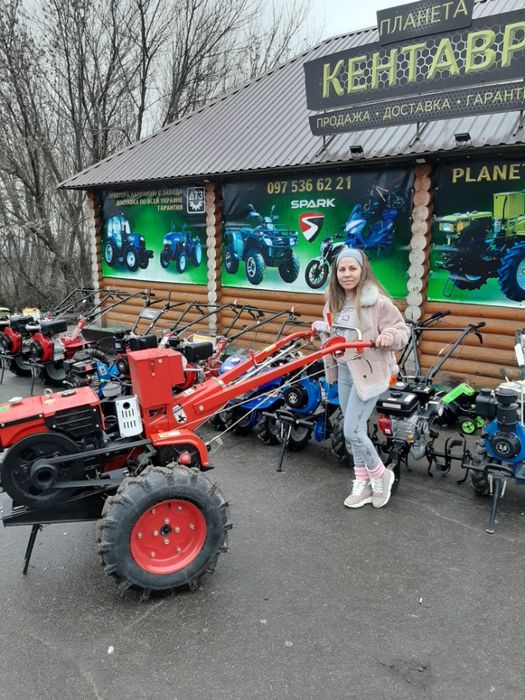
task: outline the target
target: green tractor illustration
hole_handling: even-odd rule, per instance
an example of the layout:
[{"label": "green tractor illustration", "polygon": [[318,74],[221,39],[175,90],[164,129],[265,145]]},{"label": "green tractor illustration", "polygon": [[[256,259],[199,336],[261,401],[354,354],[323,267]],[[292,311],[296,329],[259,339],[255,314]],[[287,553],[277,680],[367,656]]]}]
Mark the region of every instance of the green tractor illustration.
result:
[{"label": "green tractor illustration", "polygon": [[436,219],[440,232],[446,237],[446,244],[441,247],[441,260],[437,266],[450,272],[443,291],[444,296],[450,296],[455,288],[463,290],[477,290],[490,278],[497,277],[502,292],[509,299],[520,302],[525,300],[525,190],[521,191],[497,193],[493,196],[493,212],[485,211],[477,211],[447,215]]}]

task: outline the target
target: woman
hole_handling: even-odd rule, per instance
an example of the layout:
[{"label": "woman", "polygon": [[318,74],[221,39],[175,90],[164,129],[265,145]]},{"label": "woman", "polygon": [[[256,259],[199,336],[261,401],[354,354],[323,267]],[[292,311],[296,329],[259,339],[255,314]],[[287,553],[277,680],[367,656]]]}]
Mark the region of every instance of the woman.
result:
[{"label": "woman", "polygon": [[394,479],[394,473],[385,467],[367,433],[367,422],[374,408],[377,397],[387,389],[393,376],[398,370],[394,352],[402,349],[408,341],[409,331],[401,314],[376,278],[365,253],[357,249],[345,247],[337,256],[326,293],[326,301],[323,312],[324,322],[315,322],[316,329],[329,335],[343,336],[349,341],[357,339],[356,328],[360,330],[363,339],[374,341],[374,347],[366,350],[360,355],[349,349],[342,359],[336,360],[330,355],[325,362],[328,383],[337,381],[340,405],[344,416],[344,438],[352,447],[355,475],[352,491],[343,503],[348,508],[358,508],[370,503],[377,508],[385,506],[389,500]]}]

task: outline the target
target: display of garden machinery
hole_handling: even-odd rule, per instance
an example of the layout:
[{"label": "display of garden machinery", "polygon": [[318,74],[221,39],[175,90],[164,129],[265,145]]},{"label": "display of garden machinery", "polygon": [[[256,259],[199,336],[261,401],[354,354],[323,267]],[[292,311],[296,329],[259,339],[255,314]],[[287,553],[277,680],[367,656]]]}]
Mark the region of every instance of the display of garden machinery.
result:
[{"label": "display of garden machinery", "polygon": [[520,191],[497,193],[493,195],[493,211],[477,211],[447,215],[436,219],[440,232],[446,236],[446,245],[441,246],[441,261],[437,264],[450,274],[443,291],[444,295],[450,296],[454,288],[472,290],[480,288],[490,278],[497,277],[502,292],[509,299],[520,302],[525,300],[525,275],[524,271],[525,251],[525,190]]},{"label": "display of garden machinery", "polygon": [[[408,346],[414,357],[415,374],[411,376],[405,374],[409,359],[405,353],[401,358],[402,370],[399,381],[387,392],[379,398],[376,404],[377,420],[372,436],[379,450],[386,455],[386,462],[393,465],[396,480],[400,478],[401,463],[408,467],[407,461],[409,455],[416,460],[426,456],[428,460],[436,462],[437,457],[445,457],[446,464],[439,461],[440,471],[448,471],[454,448],[461,447],[463,456],[466,450],[465,438],[461,437],[447,444],[444,455],[438,454],[433,442],[439,434],[432,428],[444,412],[441,393],[432,382],[440,370],[469,335],[474,335],[482,343],[481,329],[486,323],[481,322],[463,327],[441,327],[435,324],[447,314],[439,313],[421,322],[411,323],[411,339]],[[434,363],[425,373],[421,372],[417,355],[418,340],[423,333],[442,332],[457,332],[457,337],[438,357]]]},{"label": "display of garden machinery", "polygon": [[52,308],[47,311],[36,310],[34,314],[27,314],[7,315],[0,319],[0,356],[1,370],[0,383],[2,383],[6,368],[19,376],[32,376],[32,367],[29,361],[31,337],[40,322],[59,321],[63,321],[68,318],[74,313],[81,310],[85,312],[93,306],[93,301],[97,294],[93,288],[76,288]]},{"label": "display of garden machinery", "polygon": [[128,392],[129,386],[129,365],[127,359],[127,349],[136,350],[157,347],[157,339],[151,332],[164,314],[176,307],[186,305],[186,302],[171,303],[171,290],[166,300],[156,300],[151,290],[145,290],[142,294],[144,302],[131,329],[116,329],[111,338],[105,337],[101,342],[106,347],[111,343],[109,352],[102,351],[95,342],[78,351],[69,359],[64,360],[65,384],[73,387],[88,386],[96,390],[100,397],[114,396]]},{"label": "display of garden machinery", "polygon": [[346,342],[341,338],[332,338],[320,349],[296,358],[297,350],[314,336],[313,330],[296,332],[253,354],[230,371],[174,396],[172,387],[184,382],[183,355],[170,348],[153,348],[128,353],[133,395],[102,403],[93,390],[86,387],[10,401],[1,405],[0,445],[5,454],[0,469],[0,485],[12,501],[12,508],[4,507],[3,526],[32,525],[31,535],[25,555],[24,573],[28,566],[38,531],[42,524],[98,519],[97,549],[106,573],[116,579],[122,591],[134,586],[146,592],[196,585],[204,573],[212,571],[219,553],[225,550],[229,525],[227,504],[217,487],[201,473],[211,468],[206,444],[193,432],[228,401],[279,376],[298,370],[328,354],[339,354],[352,347],[358,352],[372,345],[367,341]]},{"label": "display of garden machinery", "polygon": [[0,320],[0,359],[1,367],[0,384],[3,380],[5,370],[8,369],[18,376],[31,376],[31,367],[28,361],[29,351],[29,338],[31,334],[26,328],[27,324],[31,323],[35,321],[34,317],[29,315],[12,315],[8,317]]},{"label": "display of garden machinery", "polygon": [[260,284],[264,277],[265,267],[277,267],[281,278],[284,282],[291,283],[296,280],[300,269],[300,261],[293,249],[298,243],[298,233],[282,226],[276,225],[279,218],[274,212],[276,206],[272,206],[269,216],[263,216],[256,211],[252,204],[248,204],[248,221],[256,225],[252,227],[239,227],[227,226],[224,235],[224,267],[229,274],[236,274],[241,260],[245,262],[245,270],[248,281],[254,285]]},{"label": "display of garden machinery", "polygon": [[[87,314],[80,316],[71,332],[67,333],[67,324],[65,320],[61,319],[46,321],[37,321],[25,326],[31,334],[28,340],[28,354],[27,359],[32,369],[33,379],[38,375],[43,382],[51,386],[62,386],[66,377],[67,366],[64,366],[64,361],[72,359],[79,351],[91,346],[83,335],[83,331],[115,307],[138,296],[150,296],[151,292],[147,290],[128,294],[114,290],[108,290],[99,294],[98,301]],[[108,362],[107,356],[94,348],[93,356]]]},{"label": "display of garden machinery", "polygon": [[474,456],[466,455],[460,465],[467,470],[466,477],[470,473],[472,486],[478,496],[492,495],[492,502],[488,527],[486,531],[490,534],[494,533],[495,523],[500,497],[504,495],[508,478],[513,480],[518,486],[525,486],[525,433],[524,410],[525,388],[525,329],[519,329],[515,335],[515,351],[517,363],[521,370],[522,380],[502,383],[496,390],[482,389],[476,397],[476,413],[486,420],[480,441],[478,440]]},{"label": "display of garden machinery", "polygon": [[277,470],[281,472],[286,450],[299,451],[306,447],[312,438],[319,442],[332,438],[332,448],[339,460],[349,466],[351,461],[345,447],[338,444],[341,437],[334,434],[333,425],[333,418],[339,411],[339,403],[337,385],[330,385],[326,382],[323,362],[318,361],[288,378],[278,389],[271,403],[262,413],[262,419],[257,426],[258,437],[268,444],[281,444]]}]

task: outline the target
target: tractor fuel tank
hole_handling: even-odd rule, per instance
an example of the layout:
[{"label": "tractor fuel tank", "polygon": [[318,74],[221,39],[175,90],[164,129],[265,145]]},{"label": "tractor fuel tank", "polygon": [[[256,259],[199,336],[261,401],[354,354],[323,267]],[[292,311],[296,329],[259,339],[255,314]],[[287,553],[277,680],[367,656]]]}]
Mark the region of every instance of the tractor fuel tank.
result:
[{"label": "tractor fuel tank", "polygon": [[140,406],[145,409],[173,403],[173,387],[179,386],[184,383],[185,377],[184,367],[185,361],[181,354],[170,348],[153,348],[137,351],[130,351],[127,355],[134,394],[138,397]]}]

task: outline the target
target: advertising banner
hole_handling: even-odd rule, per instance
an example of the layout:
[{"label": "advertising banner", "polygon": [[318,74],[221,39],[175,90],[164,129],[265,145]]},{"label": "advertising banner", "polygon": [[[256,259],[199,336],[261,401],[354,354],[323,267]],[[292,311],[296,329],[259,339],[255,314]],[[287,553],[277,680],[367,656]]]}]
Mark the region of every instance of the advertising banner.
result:
[{"label": "advertising banner", "polygon": [[299,292],[318,293],[324,290],[334,258],[345,244],[365,250],[380,281],[394,298],[406,297],[413,173],[412,169],[387,169],[379,171],[340,171],[317,175],[304,175],[286,178],[227,183],[223,186],[224,218],[222,286],[227,286]]},{"label": "advertising banner", "polygon": [[461,163],[441,164],[436,171],[436,192],[427,296],[429,300],[463,303],[512,306],[522,306],[525,301],[525,163],[511,159],[505,160],[500,157],[496,159],[469,159]]},{"label": "advertising banner", "polygon": [[101,255],[103,276],[149,281],[207,285],[207,270],[205,208],[205,192],[203,187],[189,187],[161,187],[145,190],[104,192],[102,200],[102,248]]}]

